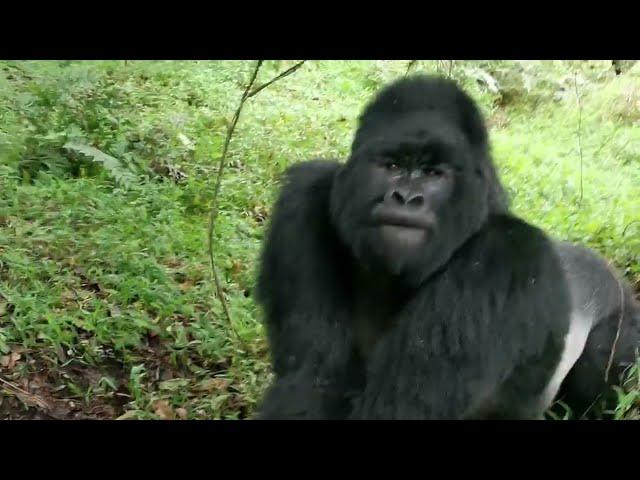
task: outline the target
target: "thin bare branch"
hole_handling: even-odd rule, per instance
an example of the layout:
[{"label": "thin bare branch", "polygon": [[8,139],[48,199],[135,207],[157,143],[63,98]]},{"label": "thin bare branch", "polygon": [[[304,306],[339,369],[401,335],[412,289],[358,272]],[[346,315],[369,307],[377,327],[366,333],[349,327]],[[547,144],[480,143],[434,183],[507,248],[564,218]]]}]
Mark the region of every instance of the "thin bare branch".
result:
[{"label": "thin bare branch", "polygon": [[221,157],[220,156],[216,178],[216,182],[212,198],[212,205],[209,218],[208,233],[208,250],[211,268],[217,295],[222,306],[225,317],[229,327],[238,339],[240,338],[233,326],[228,306],[224,297],[220,280],[215,266],[214,255],[214,236],[215,224],[218,214],[217,202],[229,147],[235,129],[245,103],[249,99],[273,83],[293,73],[303,65],[305,61],[300,61],[295,65],[279,74],[267,82],[259,86],[254,88],[255,82],[264,60],[258,60],[255,65],[248,83],[239,102],[238,106],[227,129],[225,140]]},{"label": "thin bare branch", "polygon": [[620,310],[616,334],[613,342],[609,358],[607,364],[604,377],[605,383],[608,382],[610,371],[612,367],[614,356],[616,352],[617,345],[620,335],[623,321],[625,313],[624,290],[622,283],[618,278],[615,272],[611,266],[607,264],[610,273],[617,283],[619,290],[619,302],[620,302],[619,306]]},{"label": "thin bare branch", "polygon": [[284,71],[269,81],[257,87],[250,92],[247,96],[248,99],[254,96],[262,90],[277,81],[293,73],[301,67],[305,62],[305,60],[302,60],[290,68]]},{"label": "thin bare branch", "polygon": [[619,285],[620,293],[621,297],[620,302],[620,313],[618,321],[617,329],[616,333],[610,354],[605,372],[605,376],[604,378],[605,382],[608,382],[608,378],[611,370],[613,361],[621,331],[623,319],[624,319],[624,291],[621,285]]},{"label": "thin bare branch", "polygon": [[[613,132],[605,138],[605,139],[595,151],[592,155],[593,158],[597,158],[605,147],[615,138],[619,130],[622,128],[622,124],[620,124],[615,126]],[[628,141],[623,144],[623,145],[616,153],[612,155],[615,158],[620,151],[630,142]]]},{"label": "thin bare branch", "polygon": [[43,399],[38,396],[31,393],[4,379],[0,377],[1,388],[14,395],[18,397],[20,400],[29,405],[36,406],[46,411],[51,410],[51,406]]},{"label": "thin bare branch", "polygon": [[405,76],[407,76],[415,65],[417,64],[417,60],[410,60],[408,64],[405,72]]},{"label": "thin bare branch", "polygon": [[233,327],[230,313],[224,295],[219,277],[215,266],[214,255],[214,228],[218,213],[217,199],[218,198],[229,146],[231,139],[245,102],[260,70],[263,60],[258,60],[252,73],[250,80],[245,89],[229,126],[228,126],[222,153],[219,161],[215,187],[212,199],[212,205],[209,219],[208,232],[208,248],[211,268],[218,298],[219,298],[225,317],[229,327],[235,335],[239,338],[238,334]]},{"label": "thin bare branch", "polygon": [[451,78],[452,74],[453,64],[454,64],[454,60],[449,60],[448,68],[448,72],[447,77],[450,78]]},{"label": "thin bare branch", "polygon": [[582,120],[582,107],[580,95],[578,90],[577,77],[577,72],[574,72],[574,85],[578,108],[579,117],[578,122],[578,129],[577,133],[579,154],[580,158],[580,194],[579,205],[582,206],[583,196],[583,155],[581,134]]},{"label": "thin bare branch", "polygon": [[640,220],[635,220],[633,221],[632,221],[628,224],[625,227],[622,232],[622,236],[623,238],[626,234],[628,228],[633,225],[636,224],[640,223]]}]

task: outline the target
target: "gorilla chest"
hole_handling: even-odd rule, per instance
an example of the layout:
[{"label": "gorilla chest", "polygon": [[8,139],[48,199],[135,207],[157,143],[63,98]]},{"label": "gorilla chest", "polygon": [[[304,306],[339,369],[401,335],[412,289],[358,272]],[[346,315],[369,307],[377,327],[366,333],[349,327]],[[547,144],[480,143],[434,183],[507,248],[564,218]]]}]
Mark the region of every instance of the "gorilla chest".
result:
[{"label": "gorilla chest", "polygon": [[403,305],[404,295],[397,289],[389,279],[371,275],[369,273],[356,268],[355,274],[351,286],[351,301],[349,306],[350,320],[355,347],[362,358],[367,359],[378,342],[395,324],[397,313]]},{"label": "gorilla chest", "polygon": [[375,294],[361,295],[356,296],[352,305],[351,318],[356,349],[364,359],[368,358],[378,342],[397,322],[396,316],[399,309],[397,300],[386,294],[379,292]]},{"label": "gorilla chest", "polygon": [[353,314],[353,324],[356,347],[361,356],[365,359],[369,357],[377,342],[390,327],[391,321],[389,317],[385,317],[366,310],[363,310]]}]

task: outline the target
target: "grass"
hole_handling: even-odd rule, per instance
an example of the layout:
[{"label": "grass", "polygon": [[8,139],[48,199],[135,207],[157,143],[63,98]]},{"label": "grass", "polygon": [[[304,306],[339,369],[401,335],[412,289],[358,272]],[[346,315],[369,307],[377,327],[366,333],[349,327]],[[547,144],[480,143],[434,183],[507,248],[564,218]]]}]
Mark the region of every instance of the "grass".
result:
[{"label": "grass", "polygon": [[[251,62],[0,62],[0,377],[7,382],[0,397],[0,416],[7,418],[247,418],[270,379],[265,334],[251,293],[260,243],[281,172],[290,164],[314,157],[346,157],[360,108],[381,85],[405,73],[406,62],[308,62],[292,76],[272,85],[247,102],[233,139],[219,199],[215,256],[238,339],[231,335],[215,295],[207,257],[206,230],[217,159],[221,153],[226,123],[234,111],[252,66]],[[456,62],[450,69],[480,103],[490,122],[494,154],[518,214],[560,238],[581,242],[601,252],[633,282],[640,281],[640,75],[636,69],[616,78],[605,63],[535,62],[522,65],[512,62]],[[619,417],[638,417],[637,369],[620,395]],[[64,147],[70,142],[94,147],[116,160],[110,164]],[[503,86],[499,94],[477,81],[477,69],[490,70]],[[258,81],[264,81],[295,62],[266,62]],[[448,64],[417,62],[416,71],[448,71]]]}]

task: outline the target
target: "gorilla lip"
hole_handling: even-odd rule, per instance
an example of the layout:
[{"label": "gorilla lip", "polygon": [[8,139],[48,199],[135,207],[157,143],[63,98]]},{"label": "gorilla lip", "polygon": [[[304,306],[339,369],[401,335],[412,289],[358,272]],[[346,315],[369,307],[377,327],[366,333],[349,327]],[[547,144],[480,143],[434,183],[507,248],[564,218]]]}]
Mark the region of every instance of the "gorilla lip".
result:
[{"label": "gorilla lip", "polygon": [[431,222],[424,216],[406,212],[393,210],[393,211],[380,209],[373,212],[373,218],[376,223],[382,226],[393,226],[416,229],[426,230],[431,226]]}]

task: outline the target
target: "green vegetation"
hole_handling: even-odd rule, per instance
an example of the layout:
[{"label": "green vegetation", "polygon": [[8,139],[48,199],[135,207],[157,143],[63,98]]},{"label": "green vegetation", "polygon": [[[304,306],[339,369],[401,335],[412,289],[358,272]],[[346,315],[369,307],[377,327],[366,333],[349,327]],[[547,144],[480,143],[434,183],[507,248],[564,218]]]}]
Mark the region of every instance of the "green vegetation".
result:
[{"label": "green vegetation", "polygon": [[[253,62],[5,62],[0,62],[0,390],[0,418],[247,418],[270,379],[264,331],[251,292],[260,243],[281,172],[289,165],[315,156],[345,158],[360,108],[382,84],[406,73],[407,62],[307,62],[294,74],[271,85],[247,101],[232,140],[218,203],[215,258],[237,337],[232,334],[215,293],[207,252],[207,225],[217,167],[228,125],[253,67]],[[640,287],[640,70],[637,66],[617,77],[608,62],[416,62],[411,70],[451,74],[469,88],[489,118],[495,157],[518,214],[561,238],[583,243],[600,252]],[[640,418],[640,378],[636,367],[620,394],[619,418]],[[265,62],[257,82],[264,82],[295,62]]]}]

